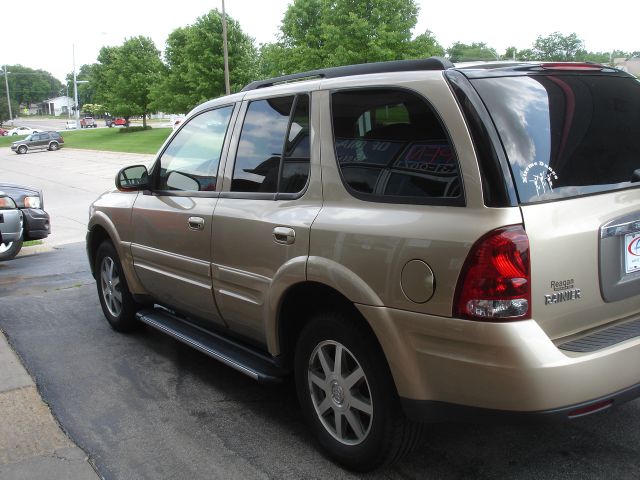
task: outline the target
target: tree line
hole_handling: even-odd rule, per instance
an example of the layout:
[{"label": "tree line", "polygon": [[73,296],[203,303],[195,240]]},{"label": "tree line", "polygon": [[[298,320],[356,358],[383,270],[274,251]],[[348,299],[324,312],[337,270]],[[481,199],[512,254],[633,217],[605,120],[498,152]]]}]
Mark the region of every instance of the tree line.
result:
[{"label": "tree line", "polygon": [[[237,21],[227,16],[230,79],[232,92],[236,92],[253,80],[328,67],[370,62],[444,56],[455,62],[505,60],[584,61],[608,63],[614,58],[635,56],[639,52],[589,52],[575,33],[565,35],[559,32],[537,38],[529,49],[508,48],[502,53],[482,42],[467,44],[458,41],[445,50],[430,30],[414,33],[418,15],[418,6],[414,0],[294,0],[287,9],[282,20],[276,42],[256,46],[254,40],[243,30]],[[96,63],[80,67],[77,79],[89,81],[78,86],[79,103],[95,113],[107,112],[119,116],[146,116],[149,112],[185,113],[204,101],[224,94],[222,15],[215,9],[196,19],[193,24],[174,30],[167,39],[163,58],[151,39],[142,35],[127,39],[119,46],[101,48]],[[48,73],[39,71],[41,76],[10,75],[10,92],[16,103],[44,100],[49,95],[73,89],[73,74],[68,74],[65,87]],[[0,97],[0,118],[6,117],[3,113]]]}]

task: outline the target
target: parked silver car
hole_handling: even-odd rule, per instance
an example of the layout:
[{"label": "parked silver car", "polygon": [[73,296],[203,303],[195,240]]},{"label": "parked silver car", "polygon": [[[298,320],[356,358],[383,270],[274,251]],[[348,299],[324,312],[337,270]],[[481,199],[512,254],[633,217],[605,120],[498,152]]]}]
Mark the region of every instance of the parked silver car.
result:
[{"label": "parked silver car", "polygon": [[0,247],[0,259],[9,259],[15,257],[21,249],[24,241],[44,239],[49,235],[51,230],[50,223],[50,216],[44,209],[44,205],[43,192],[35,187],[0,182],[0,190],[13,201],[21,213],[22,222],[20,232],[20,236],[16,238],[9,236],[5,237]]},{"label": "parked silver car", "polygon": [[23,214],[13,199],[4,192],[0,190],[0,261],[4,261],[12,259],[18,254],[22,245],[23,227]]}]

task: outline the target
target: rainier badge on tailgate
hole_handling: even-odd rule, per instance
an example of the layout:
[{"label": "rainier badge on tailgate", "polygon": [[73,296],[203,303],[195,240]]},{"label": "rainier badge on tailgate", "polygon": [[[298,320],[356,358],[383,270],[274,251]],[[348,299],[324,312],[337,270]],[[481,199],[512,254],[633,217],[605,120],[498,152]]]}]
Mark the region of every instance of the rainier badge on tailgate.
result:
[{"label": "rainier badge on tailgate", "polygon": [[574,279],[565,279],[567,280],[553,281],[550,282],[550,286],[554,291],[555,293],[545,295],[545,305],[555,304],[580,299],[581,297],[581,289],[575,287]]}]

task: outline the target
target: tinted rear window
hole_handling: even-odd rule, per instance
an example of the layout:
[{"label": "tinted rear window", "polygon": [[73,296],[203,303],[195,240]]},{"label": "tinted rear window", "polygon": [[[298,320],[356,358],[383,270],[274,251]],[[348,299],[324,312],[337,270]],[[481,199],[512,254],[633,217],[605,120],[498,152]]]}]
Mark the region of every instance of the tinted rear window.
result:
[{"label": "tinted rear window", "polygon": [[634,170],[640,168],[640,82],[631,78],[566,74],[475,79],[471,81],[487,106],[500,135],[511,166],[521,203],[529,203],[589,194],[628,187]]},{"label": "tinted rear window", "polygon": [[415,93],[403,90],[389,89],[359,89],[337,91],[332,94],[332,115],[335,151],[342,178],[348,190],[359,198],[370,201],[416,204],[454,205],[464,205],[461,177],[457,158],[440,119],[426,102]]}]

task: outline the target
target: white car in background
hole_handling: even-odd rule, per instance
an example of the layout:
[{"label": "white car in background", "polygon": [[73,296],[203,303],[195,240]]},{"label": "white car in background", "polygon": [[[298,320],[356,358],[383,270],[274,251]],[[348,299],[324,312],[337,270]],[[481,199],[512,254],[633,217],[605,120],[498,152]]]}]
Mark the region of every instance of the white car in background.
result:
[{"label": "white car in background", "polygon": [[75,120],[67,120],[65,124],[65,128],[66,130],[77,129],[77,124]]},{"label": "white car in background", "polygon": [[11,136],[25,135],[29,135],[33,133],[38,133],[42,132],[42,130],[29,128],[30,127],[17,127],[10,130],[9,129],[8,135]]}]

